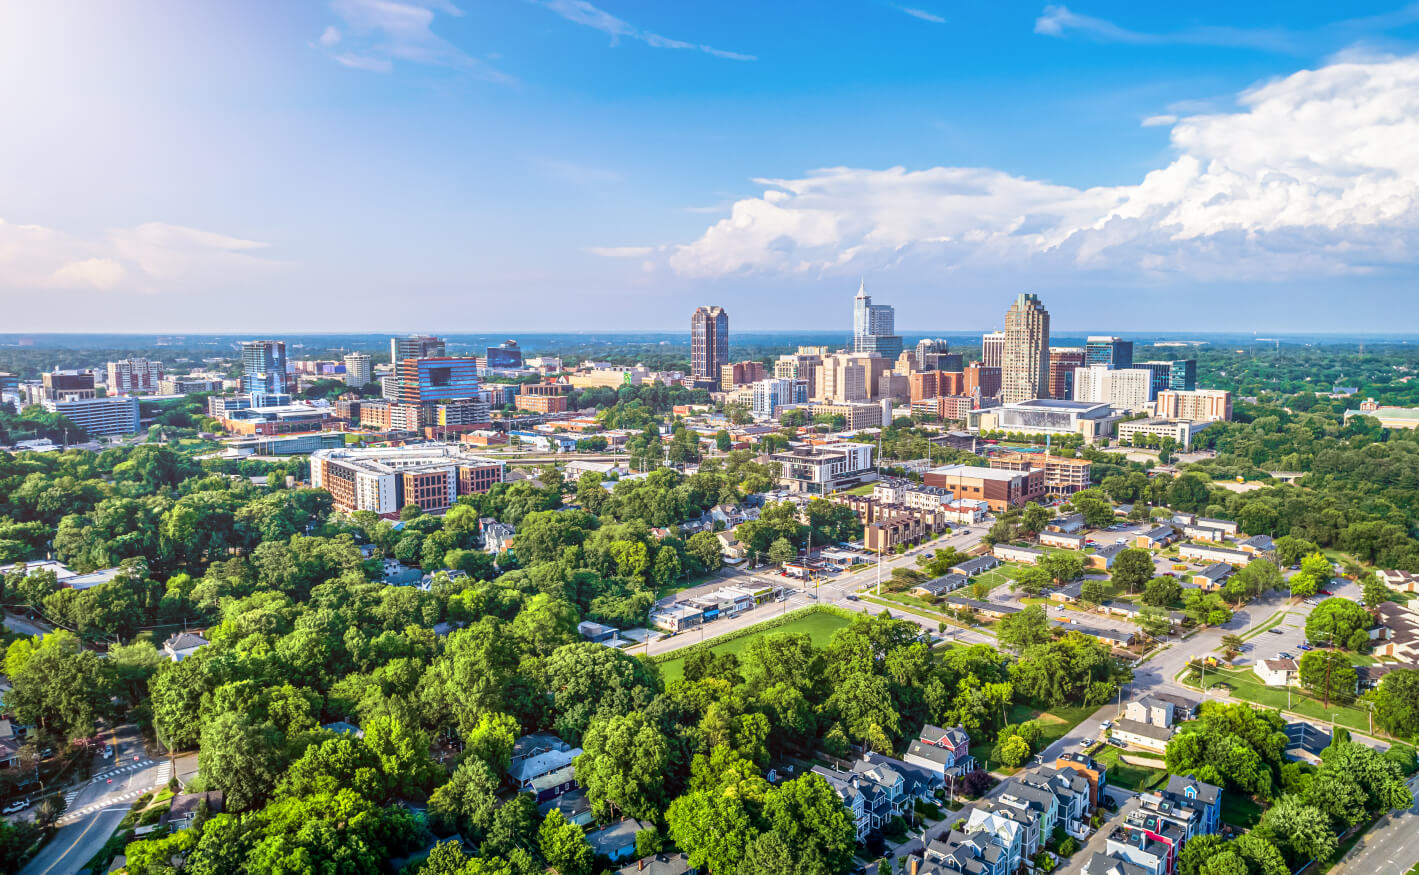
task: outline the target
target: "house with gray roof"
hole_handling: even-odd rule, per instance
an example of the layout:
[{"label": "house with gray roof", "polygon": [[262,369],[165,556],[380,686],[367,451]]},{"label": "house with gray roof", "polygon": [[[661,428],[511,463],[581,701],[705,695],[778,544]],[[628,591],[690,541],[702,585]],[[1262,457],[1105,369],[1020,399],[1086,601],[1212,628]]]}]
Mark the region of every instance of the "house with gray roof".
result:
[{"label": "house with gray roof", "polygon": [[963,561],[948,570],[952,572],[969,578],[998,567],[1000,563],[998,559],[991,555],[984,555]]},{"label": "house with gray roof", "polygon": [[632,819],[627,819],[587,834],[586,838],[596,856],[604,857],[615,863],[635,856],[635,837],[639,831],[653,827],[653,823]]}]

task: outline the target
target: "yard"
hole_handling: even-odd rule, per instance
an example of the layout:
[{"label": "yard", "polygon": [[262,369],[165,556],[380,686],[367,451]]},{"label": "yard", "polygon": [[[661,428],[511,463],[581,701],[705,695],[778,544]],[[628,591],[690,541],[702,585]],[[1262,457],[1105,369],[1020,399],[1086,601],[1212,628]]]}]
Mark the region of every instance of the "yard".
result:
[{"label": "yard", "polygon": [[[1124,762],[1122,758],[1122,750],[1112,745],[1106,745],[1092,754],[1096,760],[1107,765],[1109,783],[1127,788],[1136,792],[1153,789],[1167,779],[1167,773],[1162,759],[1157,759],[1158,767],[1156,768]],[[1135,752],[1129,756],[1140,757]]]},{"label": "yard", "polygon": [[1225,823],[1244,829],[1250,829],[1258,822],[1263,812],[1262,806],[1241,792],[1227,792],[1222,795],[1221,820]]},{"label": "yard", "polygon": [[[715,653],[741,653],[752,640],[766,634],[797,634],[808,633],[816,647],[825,647],[835,632],[849,625],[851,620],[834,612],[824,611],[812,611],[788,623],[738,637],[710,648]],[[660,663],[659,668],[666,683],[682,678],[684,669],[684,656]]]},{"label": "yard", "polygon": [[1038,747],[1042,749],[1063,737],[1068,731],[1098,710],[1096,706],[1063,706],[1047,708],[1040,708],[1028,703],[1015,703],[1007,714],[1010,723],[1020,723],[1034,719],[1038,719],[1043,727]]},{"label": "yard", "polygon": [[[1264,706],[1294,713],[1322,722],[1333,722],[1338,725],[1364,732],[1371,732],[1370,715],[1365,709],[1333,703],[1328,707],[1299,688],[1291,688],[1289,695],[1287,690],[1263,685],[1251,670],[1219,669],[1207,670],[1208,687],[1223,681],[1231,688],[1232,697]],[[1198,672],[1188,671],[1185,682],[1194,687],[1198,686]]]}]

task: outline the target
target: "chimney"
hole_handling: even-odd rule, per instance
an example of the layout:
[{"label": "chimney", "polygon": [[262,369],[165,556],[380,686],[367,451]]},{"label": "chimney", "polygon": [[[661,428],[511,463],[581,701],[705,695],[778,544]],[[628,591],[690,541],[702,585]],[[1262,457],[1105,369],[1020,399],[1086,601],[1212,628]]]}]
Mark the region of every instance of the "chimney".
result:
[{"label": "chimney", "polygon": [[[645,859],[641,858],[638,862],[638,870],[644,870],[645,866]],[[915,875],[915,873],[912,874]]]}]

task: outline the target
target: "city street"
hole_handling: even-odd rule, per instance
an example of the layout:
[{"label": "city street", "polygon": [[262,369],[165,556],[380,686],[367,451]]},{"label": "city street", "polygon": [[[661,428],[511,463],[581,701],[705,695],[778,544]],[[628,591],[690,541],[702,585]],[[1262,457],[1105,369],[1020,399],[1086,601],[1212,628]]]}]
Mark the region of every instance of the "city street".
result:
[{"label": "city street", "polygon": [[[94,776],[86,783],[72,787],[64,794],[66,808],[58,821],[56,834],[34,859],[21,871],[21,875],[64,875],[78,871],[104,845],[137,797],[166,783],[172,775],[172,765],[166,760],[154,761],[147,756],[135,729],[130,726],[119,729],[111,741],[115,754],[107,760],[95,753]],[[33,818],[32,808],[15,817]]]},{"label": "city street", "polygon": [[[1331,871],[1336,875],[1404,875],[1419,859],[1419,802],[1405,810],[1389,814],[1369,830],[1352,849]],[[1419,775],[1409,781],[1410,792],[1419,787]]]}]

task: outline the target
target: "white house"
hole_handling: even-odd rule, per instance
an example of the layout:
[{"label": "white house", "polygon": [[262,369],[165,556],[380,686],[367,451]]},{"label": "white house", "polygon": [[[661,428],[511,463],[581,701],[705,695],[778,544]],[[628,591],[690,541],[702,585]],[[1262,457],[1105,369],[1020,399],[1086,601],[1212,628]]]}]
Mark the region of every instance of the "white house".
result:
[{"label": "white house", "polygon": [[163,651],[171,661],[177,662],[181,661],[209,643],[203,636],[194,632],[180,632],[169,637],[162,646]]}]

